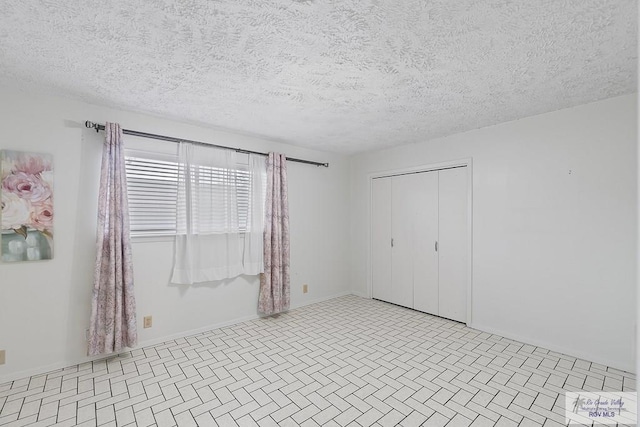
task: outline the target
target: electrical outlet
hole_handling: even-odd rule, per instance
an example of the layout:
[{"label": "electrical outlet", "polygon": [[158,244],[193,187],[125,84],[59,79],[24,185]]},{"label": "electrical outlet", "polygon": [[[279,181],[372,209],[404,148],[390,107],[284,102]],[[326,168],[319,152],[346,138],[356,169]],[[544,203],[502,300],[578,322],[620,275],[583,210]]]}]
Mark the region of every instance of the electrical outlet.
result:
[{"label": "electrical outlet", "polygon": [[1,365],[5,364],[6,360],[5,358],[6,354],[5,350],[0,350],[0,365]]},{"label": "electrical outlet", "polygon": [[303,284],[303,293],[308,293],[308,284]]},{"label": "electrical outlet", "polygon": [[152,316],[145,316],[143,319],[143,327],[146,328],[151,328],[152,326]]}]

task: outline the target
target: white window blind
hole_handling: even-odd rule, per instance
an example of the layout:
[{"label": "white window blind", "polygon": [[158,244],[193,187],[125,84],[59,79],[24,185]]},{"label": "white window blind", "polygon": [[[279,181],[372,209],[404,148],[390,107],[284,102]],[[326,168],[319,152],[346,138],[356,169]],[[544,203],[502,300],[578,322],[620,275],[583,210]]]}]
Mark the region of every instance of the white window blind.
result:
[{"label": "white window blind", "polygon": [[[177,228],[178,188],[179,173],[181,166],[176,155],[154,153],[129,149],[125,149],[125,157],[131,232],[132,236],[166,236],[184,232],[184,224]],[[199,233],[208,234],[226,233],[231,223],[237,223],[241,232],[250,231],[252,190],[251,181],[251,173],[246,165],[239,164],[237,169],[230,169],[201,166],[193,166],[190,175],[192,182],[197,182],[199,186],[210,188],[211,192],[202,192],[202,197],[197,205],[199,209],[205,209],[210,212],[211,221],[205,224]],[[225,186],[236,185],[235,202],[225,195],[232,192],[225,191]],[[238,219],[228,218],[229,212],[234,212]],[[228,209],[228,203],[235,203],[236,209]],[[205,198],[207,194],[214,196]]]},{"label": "white window blind", "polygon": [[[238,165],[238,169],[230,169],[198,165],[193,165],[188,174],[181,171],[180,176],[184,176],[191,180],[193,190],[190,196],[198,200],[191,202],[191,215],[201,220],[192,225],[192,234],[218,234],[242,232],[250,231],[250,204],[252,199],[251,176],[250,171],[246,170],[246,165]],[[187,226],[186,219],[180,214],[177,233],[184,234]],[[184,214],[185,200],[179,198],[178,205]],[[184,164],[179,167],[184,168]]]},{"label": "white window blind", "polygon": [[172,235],[176,234],[176,223],[178,179],[178,167],[177,156],[143,152],[132,150],[125,150],[125,158],[131,234],[135,236],[144,235],[151,236]]}]

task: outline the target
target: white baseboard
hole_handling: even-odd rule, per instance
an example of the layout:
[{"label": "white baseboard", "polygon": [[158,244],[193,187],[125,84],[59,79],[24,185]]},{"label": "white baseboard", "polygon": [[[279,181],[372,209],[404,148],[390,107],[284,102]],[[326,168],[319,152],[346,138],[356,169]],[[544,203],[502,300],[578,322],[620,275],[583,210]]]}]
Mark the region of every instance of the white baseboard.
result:
[{"label": "white baseboard", "polygon": [[[65,368],[88,362],[104,359],[107,358],[102,355],[98,356],[86,356],[75,361],[71,361],[59,362],[43,366],[36,368],[19,371],[5,375],[0,376],[0,384],[2,384],[21,379],[45,374]],[[113,357],[113,355],[111,355],[107,357]]]},{"label": "white baseboard", "polygon": [[165,343],[165,342],[188,337],[212,330],[234,325],[259,318],[260,316],[256,314],[240,317],[199,328],[197,328],[177,333],[140,342],[136,348],[143,348]]},{"label": "white baseboard", "polygon": [[364,293],[353,291],[351,291],[350,294],[363,298],[368,299],[370,299],[370,297]]},{"label": "white baseboard", "polygon": [[474,323],[473,328],[480,331],[500,336],[527,344],[547,349],[552,351],[588,361],[593,362],[627,372],[635,373],[636,367],[632,364],[628,365],[622,362],[615,360],[605,360],[595,357],[591,354],[586,354],[578,350],[547,342],[502,331],[495,328],[485,326]]},{"label": "white baseboard", "polygon": [[[31,369],[24,370],[0,376],[0,384],[2,384],[20,379],[44,374],[68,367],[88,362],[114,357],[115,354],[90,357],[86,356],[72,360],[63,361],[56,363]],[[205,332],[257,319],[262,316],[257,314],[240,317],[210,325],[173,334],[139,342],[137,348],[142,348],[160,344],[169,341],[199,334]],[[304,301],[291,306],[291,309],[295,309],[325,301],[343,296],[353,294],[349,291],[345,291],[339,293]]]},{"label": "white baseboard", "polygon": [[295,309],[314,304],[326,301],[340,297],[353,294],[351,291],[345,291],[327,296],[316,298],[299,303],[291,306],[291,309]]},{"label": "white baseboard", "polygon": [[[520,336],[506,332],[490,327],[474,324],[473,328],[478,330],[554,351],[614,368],[630,372],[635,372],[635,365],[626,365],[617,361],[598,359],[589,354],[582,354],[574,349],[567,348],[543,341]],[[144,348],[177,339],[187,337],[256,319],[261,316],[256,314],[241,317],[194,329],[140,342],[136,348]],[[115,355],[103,356],[91,357],[86,356],[75,360],[60,362],[36,368],[16,372],[0,377],[0,384],[23,378],[40,375],[71,366],[112,357]],[[348,295],[353,295],[364,298],[370,297],[351,290],[342,292],[297,303],[290,308],[295,309]]]}]

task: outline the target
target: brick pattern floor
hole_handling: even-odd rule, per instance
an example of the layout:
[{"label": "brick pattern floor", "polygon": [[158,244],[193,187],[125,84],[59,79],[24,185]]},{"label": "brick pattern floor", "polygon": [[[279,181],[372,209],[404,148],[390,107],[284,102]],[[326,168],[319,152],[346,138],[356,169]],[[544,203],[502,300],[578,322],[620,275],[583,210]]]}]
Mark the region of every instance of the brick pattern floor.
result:
[{"label": "brick pattern floor", "polygon": [[586,390],[635,391],[635,375],[476,330],[462,324],[374,300],[347,296],[297,309],[276,317],[255,320],[146,348],[130,351],[108,359],[84,364],[0,385],[0,426],[277,426],[486,426],[564,426],[564,391]]}]

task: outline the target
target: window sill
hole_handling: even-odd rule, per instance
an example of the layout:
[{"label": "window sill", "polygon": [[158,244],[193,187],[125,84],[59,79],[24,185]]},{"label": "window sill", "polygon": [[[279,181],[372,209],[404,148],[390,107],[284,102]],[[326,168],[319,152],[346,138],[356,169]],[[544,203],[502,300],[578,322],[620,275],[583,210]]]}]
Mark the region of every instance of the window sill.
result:
[{"label": "window sill", "polygon": [[[176,236],[178,236],[181,234],[131,234],[131,238],[132,242],[136,243],[157,242],[163,242],[174,241]],[[230,234],[236,234],[244,236],[250,234],[249,232],[243,232],[233,233],[214,233],[200,234],[203,236],[221,235]]]},{"label": "window sill", "polygon": [[164,242],[173,242],[175,239],[175,235],[159,234],[155,235],[151,234],[145,235],[131,235],[131,239],[132,243],[143,243]]}]

